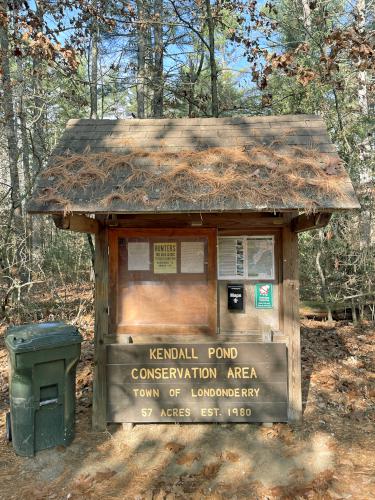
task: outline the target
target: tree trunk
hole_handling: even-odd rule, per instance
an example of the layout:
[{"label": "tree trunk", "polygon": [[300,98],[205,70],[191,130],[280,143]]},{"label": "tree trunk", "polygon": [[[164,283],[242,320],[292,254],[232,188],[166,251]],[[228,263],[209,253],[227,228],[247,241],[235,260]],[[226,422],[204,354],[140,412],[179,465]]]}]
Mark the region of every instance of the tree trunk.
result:
[{"label": "tree trunk", "polygon": [[306,31],[305,35],[305,39],[309,38],[309,36],[311,33],[311,11],[310,7],[309,0],[301,0],[302,2],[303,16],[303,24]]},{"label": "tree trunk", "polygon": [[[43,99],[43,92],[41,83],[43,79],[43,67],[42,60],[37,55],[33,57],[32,83],[33,93],[33,133],[32,137],[33,157],[33,173],[34,177],[40,172],[43,166],[43,160],[46,155],[44,135],[45,115]],[[39,20],[40,26],[42,26],[44,15],[43,7],[36,1],[36,15]]]},{"label": "tree trunk", "polygon": [[[18,163],[18,151],[16,125],[16,119],[13,101],[13,95],[11,78],[9,60],[9,46],[7,26],[8,19],[5,17],[5,23],[0,23],[0,48],[1,70],[1,78],[3,95],[4,128],[7,144],[9,164],[9,168],[11,187],[11,206],[12,214],[16,217],[22,217],[22,212]],[[0,15],[7,16],[6,1],[0,0]]]},{"label": "tree trunk", "polygon": [[154,25],[154,57],[153,80],[153,116],[156,118],[162,118],[163,114],[163,95],[164,91],[163,70],[163,57],[164,53],[163,38],[163,0],[154,0],[154,17],[156,21]]},{"label": "tree trunk", "polygon": [[33,139],[32,143],[33,151],[33,177],[35,178],[42,169],[43,167],[43,160],[45,156],[44,137],[44,110],[41,85],[40,86],[41,79],[42,65],[40,60],[34,59],[33,62],[33,75],[32,79],[33,83],[34,102],[33,117],[33,133],[32,135]]},{"label": "tree trunk", "polygon": [[[45,158],[47,153],[45,145],[45,128],[46,124],[45,109],[42,83],[43,79],[43,61],[38,55],[34,55],[32,61],[32,71],[31,84],[33,92],[33,96],[32,101],[33,105],[32,114],[32,137],[31,141],[32,155],[32,164],[31,187],[36,177],[42,169]],[[26,238],[30,262],[32,262],[33,248],[38,231],[33,222],[32,217],[28,217],[26,225]],[[39,21],[41,31],[44,23],[44,16],[43,3],[35,0],[35,14]],[[44,224],[44,221],[39,221],[39,225]]]},{"label": "tree trunk", "polygon": [[136,84],[137,92],[137,118],[145,118],[145,96],[146,58],[147,36],[147,29],[145,17],[145,9],[144,0],[136,0],[138,25],[137,23],[137,86]]},{"label": "tree trunk", "polygon": [[[101,85],[100,88],[100,100],[101,113],[100,115],[102,120],[104,117],[104,104],[105,98],[104,85]],[[104,75],[103,68],[100,58],[98,61],[99,65],[100,76],[100,80],[102,83],[104,79]]]},{"label": "tree trunk", "polygon": [[98,43],[99,33],[98,24],[96,19],[94,19],[92,25],[91,48],[91,63],[90,86],[90,119],[98,119],[98,100],[97,96],[98,78]]},{"label": "tree trunk", "polygon": [[[24,67],[22,59],[18,58],[17,61],[18,83],[18,89],[17,102],[18,106],[17,113],[18,117],[21,141],[22,160],[24,183],[25,181],[25,192],[26,200],[31,194],[33,183],[30,167],[30,149],[27,125],[27,118],[24,103],[25,84],[23,75],[24,71]],[[25,213],[25,231],[27,255],[27,282],[32,282],[33,257],[33,250],[32,246],[33,242],[33,217],[29,214]]]},{"label": "tree trunk", "polygon": [[[319,248],[316,257],[316,267],[320,278],[321,284],[321,295],[325,306],[327,311],[327,317],[328,321],[332,322],[333,318],[332,317],[332,313],[331,308],[328,302],[328,293],[325,275],[322,269],[320,260],[321,256],[322,250],[323,249]],[[323,232],[319,231],[321,245],[323,240]]]},{"label": "tree trunk", "polygon": [[[9,20],[6,1],[0,0],[0,14],[2,21],[0,24],[0,65],[1,81],[3,93],[3,123],[7,146],[10,184],[10,190],[11,204],[7,224],[7,228],[2,239],[3,249],[0,259],[0,266],[8,269],[6,273],[9,296],[16,286],[27,281],[27,275],[23,250],[24,246],[24,223],[22,215],[22,201],[18,165],[18,147],[16,121],[16,115],[14,105],[12,84],[10,68],[10,57],[8,31],[8,24]],[[16,270],[9,269],[10,264],[7,251],[11,238],[13,232],[15,240],[12,244],[12,250],[14,253],[14,259],[10,266]]]},{"label": "tree trunk", "polygon": [[[373,177],[370,164],[371,163],[372,149],[369,135],[367,135],[359,145],[359,157],[361,161],[361,168],[359,174],[359,179],[362,194],[367,195],[370,199],[372,198],[370,185]],[[372,218],[372,212],[367,203],[365,203],[359,215],[360,249],[364,251],[371,242],[373,237]],[[369,116],[368,96],[367,87],[367,72],[362,70],[358,70],[357,79],[357,101],[361,116],[364,118]],[[366,0],[358,0],[356,7],[356,19],[357,29],[359,33],[365,33],[366,27]]]},{"label": "tree trunk", "polygon": [[194,63],[191,57],[189,57],[189,83],[188,96],[189,94],[188,103],[188,116],[193,118],[194,114],[194,110],[195,104],[194,106],[195,94],[195,85],[198,80],[202,70],[204,61],[204,55],[205,55],[203,46],[201,46],[201,51],[200,58],[197,69],[195,69]]},{"label": "tree trunk", "polygon": [[215,38],[214,40],[215,31],[214,18],[213,20],[210,0],[205,0],[206,12],[206,18],[208,27],[209,35],[209,53],[210,67],[211,89],[211,112],[213,117],[219,117],[218,91],[218,75],[215,54]]},{"label": "tree trunk", "polygon": [[194,81],[195,73],[194,64],[191,57],[189,57],[189,82],[188,80],[189,87],[187,90],[188,96],[189,94],[188,103],[188,114],[189,118],[193,117],[194,107],[195,89],[195,85]]},{"label": "tree trunk", "polygon": [[[359,69],[357,78],[358,82],[358,102],[361,113],[364,117],[368,115],[368,110],[367,87],[367,72]],[[358,31],[363,33],[365,31],[366,23],[366,0],[358,0],[356,8],[357,20],[357,27]]]},{"label": "tree trunk", "polygon": [[19,128],[21,137],[23,173],[25,182],[25,189],[27,197],[31,193],[32,185],[32,177],[30,169],[30,148],[27,127],[27,121],[24,103],[25,84],[23,75],[24,71],[24,66],[21,58],[17,59],[18,86],[17,105],[18,105],[17,114],[19,122]]},{"label": "tree trunk", "polygon": [[[91,43],[90,64],[91,68],[90,75],[90,119],[98,119],[98,51],[99,29],[97,20],[94,18],[92,25]],[[90,251],[91,261],[92,266],[91,267],[90,280],[93,281],[95,260],[95,249],[91,233],[86,233],[86,236]],[[95,2],[95,10],[97,7],[97,2]],[[103,112],[103,105],[102,107],[102,114]]]},{"label": "tree trunk", "polygon": [[357,324],[358,322],[357,312],[356,309],[356,305],[354,301],[353,300],[351,305],[352,315],[352,320],[353,324]]},{"label": "tree trunk", "polygon": [[91,233],[86,233],[87,241],[89,246],[91,259],[91,264],[90,281],[93,282],[95,281],[95,247],[93,241],[93,239]]}]

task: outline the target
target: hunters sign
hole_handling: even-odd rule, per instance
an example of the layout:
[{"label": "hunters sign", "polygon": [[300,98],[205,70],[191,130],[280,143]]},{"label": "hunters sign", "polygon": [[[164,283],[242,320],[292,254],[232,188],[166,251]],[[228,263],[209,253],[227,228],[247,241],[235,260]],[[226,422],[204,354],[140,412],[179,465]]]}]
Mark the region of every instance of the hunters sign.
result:
[{"label": "hunters sign", "polygon": [[232,343],[208,344],[153,344],[107,345],[107,392],[108,396],[107,417],[108,422],[280,422],[287,421],[287,356],[285,344]]}]

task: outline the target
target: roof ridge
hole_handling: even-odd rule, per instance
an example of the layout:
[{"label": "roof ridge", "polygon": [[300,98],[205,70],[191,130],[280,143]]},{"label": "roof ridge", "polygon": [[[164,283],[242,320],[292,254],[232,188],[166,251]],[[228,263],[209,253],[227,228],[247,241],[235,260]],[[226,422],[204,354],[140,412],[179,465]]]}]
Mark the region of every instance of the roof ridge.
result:
[{"label": "roof ridge", "polygon": [[178,118],[147,118],[143,119],[133,118],[108,119],[73,118],[68,120],[67,127],[71,127],[80,124],[101,126],[99,125],[125,123],[129,125],[138,125],[142,124],[146,125],[177,124],[189,126],[203,124],[207,125],[221,123],[237,125],[254,122],[266,122],[268,121],[273,123],[278,122],[309,121],[318,121],[324,123],[323,117],[313,114],[286,114],[284,115],[263,115],[243,116],[221,117],[217,118],[209,117],[187,118],[188,117]]}]

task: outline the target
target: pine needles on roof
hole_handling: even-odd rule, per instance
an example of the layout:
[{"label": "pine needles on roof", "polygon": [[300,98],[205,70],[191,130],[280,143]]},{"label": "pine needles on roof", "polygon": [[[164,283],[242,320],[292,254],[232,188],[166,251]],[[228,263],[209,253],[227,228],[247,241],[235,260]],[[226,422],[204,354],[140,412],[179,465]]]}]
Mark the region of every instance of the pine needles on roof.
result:
[{"label": "pine needles on roof", "polygon": [[39,192],[38,201],[44,204],[57,204],[66,211],[73,205],[82,204],[98,205],[108,211],[121,209],[131,211],[176,209],[185,205],[196,205],[207,210],[234,204],[251,209],[283,206],[313,211],[318,199],[326,198],[345,199],[345,170],[339,161],[312,149],[295,146],[284,148],[254,144],[246,147],[212,148],[196,151],[167,152],[162,149],[151,152],[134,149],[127,154],[118,154],[111,152],[92,153],[88,150],[81,154],[67,154],[54,158],[51,166],[41,174],[50,187]]}]

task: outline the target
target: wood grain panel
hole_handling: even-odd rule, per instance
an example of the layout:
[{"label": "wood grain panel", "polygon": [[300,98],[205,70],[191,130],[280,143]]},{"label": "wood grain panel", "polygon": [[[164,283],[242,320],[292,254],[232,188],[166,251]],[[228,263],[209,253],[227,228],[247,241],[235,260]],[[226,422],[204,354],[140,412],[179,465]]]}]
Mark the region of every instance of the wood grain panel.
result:
[{"label": "wood grain panel", "polygon": [[123,327],[129,325],[152,325],[156,327],[160,325],[208,325],[208,305],[207,301],[208,289],[208,283],[192,282],[194,283],[169,281],[151,282],[131,282],[119,289],[118,325]]},{"label": "wood grain panel", "polygon": [[[137,134],[132,133],[131,138],[124,136],[116,137],[110,136],[101,139],[98,145],[104,146],[117,147],[125,146],[148,147],[151,139],[158,140],[159,149],[165,146],[179,146],[183,147],[194,146],[201,144],[205,144],[223,147],[233,147],[237,145],[241,145],[248,144],[254,135],[246,135],[235,134],[231,137],[211,133],[210,135],[206,134],[198,138],[193,135],[178,136],[166,134],[164,138],[160,133],[158,138],[151,134],[145,134],[143,131]],[[315,144],[317,145],[330,143],[328,135],[288,135],[285,131],[285,136],[272,134],[263,134],[260,139],[261,144],[270,144],[275,141],[279,141],[280,144],[299,145],[308,145]],[[71,141],[81,141],[88,140],[91,138],[84,136],[77,136]],[[257,139],[254,139],[254,144],[258,143]]]},{"label": "wood grain panel", "polygon": [[[212,134],[197,138],[196,136],[169,136],[167,135],[163,138],[147,137],[143,132],[138,134],[132,133],[131,138],[114,138],[110,136],[99,139],[92,145],[93,139],[88,136],[80,136],[72,137],[69,142],[69,148],[74,149],[78,149],[84,144],[90,144],[95,149],[109,148],[114,151],[131,148],[137,148],[169,151],[170,148],[190,149],[195,150],[199,147],[207,148],[214,147],[232,148],[238,146],[252,145],[256,146],[257,144],[268,145],[274,144],[276,150],[285,145],[301,145],[314,147],[320,151],[331,145],[328,136],[324,135],[300,135],[264,134],[256,139],[251,136],[238,134],[231,137],[221,137]],[[152,145],[152,140],[158,141]],[[330,150],[335,150],[333,146]]]},{"label": "wood grain panel", "polygon": [[105,119],[101,120],[83,119],[72,119],[68,121],[67,128],[79,126],[93,126],[96,128],[102,128],[141,127],[147,126],[161,128],[159,127],[167,128],[171,126],[192,126],[233,125],[241,125],[261,123],[273,124],[281,122],[317,122],[324,123],[321,117],[311,114],[301,114],[293,115],[288,115],[259,116],[245,117],[206,118],[194,118],[156,119],[143,119],[123,120]]},{"label": "wood grain panel", "polygon": [[253,331],[263,332],[266,329],[278,330],[280,325],[279,320],[280,315],[279,300],[279,285],[273,281],[265,281],[268,283],[275,283],[273,286],[273,309],[256,309],[254,291],[256,282],[245,282],[245,306],[243,311],[228,311],[227,304],[227,283],[236,283],[235,280],[226,281],[220,280],[218,293],[219,297],[220,323],[220,333],[226,334]]},{"label": "wood grain panel", "polygon": [[[251,126],[245,127],[241,126],[225,127],[212,127],[187,128],[181,127],[165,129],[160,129],[156,127],[135,128],[130,135],[130,128],[117,130],[113,131],[108,134],[107,139],[115,141],[120,140],[132,142],[133,138],[142,136],[143,138],[162,140],[172,138],[189,137],[194,138],[198,137],[202,138],[207,137],[269,137],[298,136],[326,136],[321,127],[313,127],[307,128],[290,126],[283,124],[281,126],[265,127],[255,127]],[[84,140],[89,139],[94,140],[103,138],[103,132],[99,131],[93,132],[90,127],[78,127],[78,135],[71,132],[64,136],[64,140]]]},{"label": "wood grain panel", "polygon": [[[151,333],[145,336],[144,334],[134,334],[130,336],[129,334],[125,334],[107,335],[105,344],[127,344],[132,343],[137,344],[154,343],[156,344],[172,342],[179,343],[187,343],[187,344],[195,342],[204,343],[212,343],[212,336],[203,334],[192,334],[189,332],[181,336],[181,334],[159,334]],[[221,333],[217,336],[217,340],[221,342],[242,342],[263,343],[263,337],[261,333],[257,332],[247,331],[246,334],[238,333],[233,333],[227,334]],[[285,339],[281,339],[280,341],[286,343]]]}]

